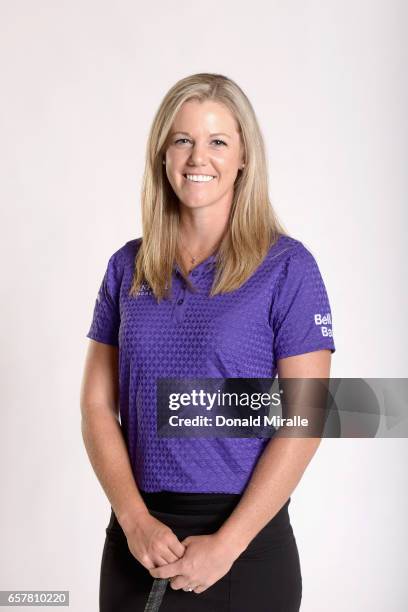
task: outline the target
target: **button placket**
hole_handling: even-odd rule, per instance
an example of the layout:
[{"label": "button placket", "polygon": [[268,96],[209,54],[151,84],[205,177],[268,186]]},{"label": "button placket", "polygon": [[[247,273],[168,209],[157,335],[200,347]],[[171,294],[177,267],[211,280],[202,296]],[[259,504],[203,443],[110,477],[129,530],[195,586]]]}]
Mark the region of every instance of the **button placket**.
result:
[{"label": "button placket", "polygon": [[176,271],[176,276],[178,280],[178,291],[175,291],[174,299],[173,312],[173,316],[177,321],[181,322],[184,317],[186,305],[186,284],[182,277],[182,275]]},{"label": "button placket", "polygon": [[[193,299],[194,296],[188,291],[186,281],[184,281],[182,273],[176,265],[175,274],[177,281],[178,293],[176,290],[174,297],[173,316],[178,322],[182,322],[185,315],[185,311],[188,305],[187,303],[188,299]],[[187,275],[189,279],[195,287],[197,291],[200,291],[200,283],[208,274],[212,270],[214,263],[212,256],[208,261],[202,262]]]}]

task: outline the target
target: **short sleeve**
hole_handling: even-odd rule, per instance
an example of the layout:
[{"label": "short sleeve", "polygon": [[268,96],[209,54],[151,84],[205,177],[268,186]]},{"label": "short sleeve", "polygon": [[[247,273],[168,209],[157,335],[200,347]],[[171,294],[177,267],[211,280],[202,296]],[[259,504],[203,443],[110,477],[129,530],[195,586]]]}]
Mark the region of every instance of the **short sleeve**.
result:
[{"label": "short sleeve", "polygon": [[293,250],[283,265],[274,294],[271,310],[271,324],[273,331],[275,360],[286,357],[328,348],[334,354],[335,348],[332,327],[332,314],[326,289],[319,269],[314,257],[300,242]]},{"label": "short sleeve", "polygon": [[118,256],[118,252],[116,252],[110,258],[96,298],[91,325],[86,337],[97,341],[115,346],[119,346],[120,306],[120,290],[123,273]]}]

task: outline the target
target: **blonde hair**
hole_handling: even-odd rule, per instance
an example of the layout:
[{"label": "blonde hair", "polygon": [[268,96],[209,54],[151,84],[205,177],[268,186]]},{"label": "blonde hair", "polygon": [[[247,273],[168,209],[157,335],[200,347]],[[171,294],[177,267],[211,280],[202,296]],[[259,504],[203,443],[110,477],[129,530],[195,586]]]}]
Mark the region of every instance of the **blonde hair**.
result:
[{"label": "blonde hair", "polygon": [[247,96],[233,80],[220,74],[200,73],[181,79],[166,94],[153,120],[146,147],[146,160],[141,193],[143,237],[135,259],[135,269],[130,295],[136,295],[143,282],[147,282],[158,300],[169,297],[174,263],[177,259],[177,243],[179,224],[179,211],[178,200],[169,182],[162,162],[168,143],[170,130],[176,115],[183,104],[191,99],[200,101],[211,100],[225,105],[236,119],[244,150],[245,169],[237,175],[228,226],[218,248],[215,277],[209,296],[236,290],[248,279],[264,259],[269,249],[276,241],[280,234],[288,235],[277,218],[269,199],[266,155],[263,137],[255,113]]}]

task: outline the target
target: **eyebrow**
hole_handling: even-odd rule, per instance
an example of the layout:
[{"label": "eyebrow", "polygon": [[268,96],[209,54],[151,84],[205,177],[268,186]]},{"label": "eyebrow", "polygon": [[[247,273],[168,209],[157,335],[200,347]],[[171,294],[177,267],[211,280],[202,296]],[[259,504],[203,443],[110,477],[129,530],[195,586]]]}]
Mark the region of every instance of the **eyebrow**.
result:
[{"label": "eyebrow", "polygon": [[[232,137],[228,134],[220,132],[216,133],[210,134],[210,137],[218,136],[222,135],[230,138]],[[189,136],[191,135],[187,132],[179,131],[176,131],[171,133],[172,137],[173,136],[177,134],[181,134]]]}]

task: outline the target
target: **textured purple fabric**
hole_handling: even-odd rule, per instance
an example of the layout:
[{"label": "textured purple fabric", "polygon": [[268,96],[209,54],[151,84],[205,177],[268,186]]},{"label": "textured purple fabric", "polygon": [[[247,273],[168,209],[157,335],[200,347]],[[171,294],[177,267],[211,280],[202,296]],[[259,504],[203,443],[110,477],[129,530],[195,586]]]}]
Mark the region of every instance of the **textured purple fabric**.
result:
[{"label": "textured purple fabric", "polygon": [[164,300],[158,304],[150,288],[145,283],[135,298],[129,296],[135,257],[142,238],[130,240],[110,257],[96,300],[88,338],[119,347],[120,416],[135,479],[141,489],[152,492],[164,490],[179,492],[224,493],[243,493],[258,459],[268,442],[269,438],[158,438],[156,421],[156,379],[160,377],[175,378],[274,378],[277,373],[277,359],[323,349],[335,350],[332,334],[331,315],[327,293],[317,264],[313,256],[301,242],[291,237],[280,236],[254,274],[237,291],[212,297],[208,295],[213,280],[216,255],[211,255],[188,275],[198,292],[194,293],[185,287],[176,264],[173,269],[172,300]]}]

